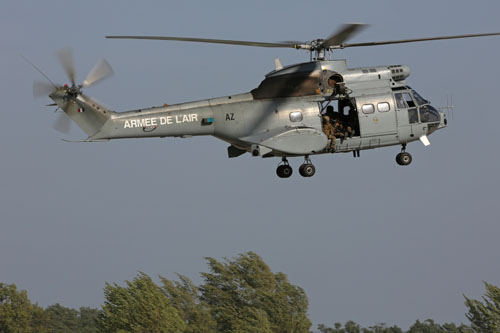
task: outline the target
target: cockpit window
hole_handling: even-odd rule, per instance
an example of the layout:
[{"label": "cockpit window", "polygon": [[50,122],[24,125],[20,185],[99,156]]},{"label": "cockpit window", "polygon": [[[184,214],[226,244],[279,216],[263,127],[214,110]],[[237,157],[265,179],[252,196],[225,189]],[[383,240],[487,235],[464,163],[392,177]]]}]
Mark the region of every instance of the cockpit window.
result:
[{"label": "cockpit window", "polygon": [[404,99],[409,107],[414,107],[416,106],[415,103],[412,98],[410,94],[408,93],[404,93],[402,94]]},{"label": "cockpit window", "polygon": [[418,105],[422,105],[430,103],[422,97],[414,90],[412,90],[413,96],[416,101]]},{"label": "cockpit window", "polygon": [[435,122],[439,122],[440,120],[440,115],[438,111],[433,107],[430,105],[424,105],[419,108],[420,114],[420,119],[422,123]]},{"label": "cockpit window", "polygon": [[407,106],[403,97],[401,93],[396,93],[395,96],[398,108],[400,109],[407,108]]},{"label": "cockpit window", "polygon": [[411,124],[418,123],[419,119],[418,118],[418,112],[416,108],[410,108],[412,109],[408,109],[408,113],[409,123]]}]

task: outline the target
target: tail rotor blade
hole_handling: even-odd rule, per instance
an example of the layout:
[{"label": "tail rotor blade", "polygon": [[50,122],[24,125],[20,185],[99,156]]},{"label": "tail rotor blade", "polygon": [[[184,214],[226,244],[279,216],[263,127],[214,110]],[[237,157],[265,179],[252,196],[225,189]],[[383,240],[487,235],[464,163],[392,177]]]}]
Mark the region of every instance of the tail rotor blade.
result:
[{"label": "tail rotor blade", "polygon": [[72,52],[70,48],[66,48],[58,51],[57,54],[58,58],[69,78],[73,86],[74,84],[75,86],[75,68],[73,60]]},{"label": "tail rotor blade", "polygon": [[104,59],[101,59],[91,71],[87,76],[85,80],[83,81],[82,86],[85,87],[89,86],[98,82],[110,76],[114,73],[112,68],[108,62]]},{"label": "tail rotor blade", "polygon": [[71,120],[64,112],[60,112],[58,117],[54,123],[53,128],[57,131],[64,134],[68,134],[70,132],[71,124]]},{"label": "tail rotor blade", "polygon": [[33,95],[35,98],[46,97],[57,89],[58,88],[51,84],[51,83],[39,81],[35,81],[33,84]]}]

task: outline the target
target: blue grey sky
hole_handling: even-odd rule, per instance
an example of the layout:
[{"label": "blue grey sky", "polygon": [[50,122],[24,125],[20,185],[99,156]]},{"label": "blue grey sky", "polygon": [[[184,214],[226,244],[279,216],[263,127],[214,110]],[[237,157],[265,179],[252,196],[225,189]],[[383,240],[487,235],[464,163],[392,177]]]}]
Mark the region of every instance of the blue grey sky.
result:
[{"label": "blue grey sky", "polygon": [[[104,283],[132,279],[139,271],[174,279],[176,271],[200,283],[199,273],[207,270],[205,255],[220,259],[251,250],[261,255],[274,271],[284,271],[292,282],[304,288],[310,300],[309,314],[314,324],[353,320],[365,326],[383,322],[408,327],[417,319],[432,318],[439,322],[466,322],[463,294],[478,299],[483,293],[483,280],[500,286],[500,242],[498,128],[500,121],[498,94],[500,37],[493,37],[342,50],[335,53],[337,59],[347,58],[349,67],[400,64],[411,66],[408,83],[436,106],[446,105],[446,95],[453,95],[455,111],[448,128],[430,136],[431,147],[417,142],[407,146],[415,159],[410,167],[399,167],[394,161],[399,146],[361,152],[360,160],[348,154],[313,157],[318,173],[312,178],[279,179],[274,173],[278,160],[244,157],[228,160],[226,153],[227,144],[213,138],[120,140],[103,143],[66,144],[61,138],[80,139],[86,137],[75,125],[69,137],[52,130],[56,117],[48,99],[32,99],[32,81],[44,79],[21,58],[22,53],[58,83],[68,82],[54,55],[56,49],[72,46],[80,83],[101,56],[107,58],[116,74],[84,92],[118,111],[209,98],[250,91],[273,69],[276,56],[286,65],[309,60],[305,51],[151,41],[105,40],[106,34],[149,34],[263,41],[308,40],[327,36],[345,22],[362,22],[372,25],[351,42],[373,41],[471,33],[500,32],[499,1],[242,1],[0,1],[0,98],[0,282],[13,283],[28,291],[31,299],[44,306],[57,303],[70,307],[102,305]],[[296,169],[302,161],[298,157],[290,162]]]}]

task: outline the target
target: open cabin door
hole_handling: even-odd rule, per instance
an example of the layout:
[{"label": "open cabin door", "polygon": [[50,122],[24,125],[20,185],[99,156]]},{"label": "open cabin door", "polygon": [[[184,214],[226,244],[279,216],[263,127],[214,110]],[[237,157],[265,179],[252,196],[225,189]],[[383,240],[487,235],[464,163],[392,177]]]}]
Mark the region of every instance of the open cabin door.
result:
[{"label": "open cabin door", "polygon": [[361,136],[364,137],[381,135],[396,134],[397,132],[397,120],[392,95],[386,95],[366,96],[356,97],[356,102],[358,113]]}]

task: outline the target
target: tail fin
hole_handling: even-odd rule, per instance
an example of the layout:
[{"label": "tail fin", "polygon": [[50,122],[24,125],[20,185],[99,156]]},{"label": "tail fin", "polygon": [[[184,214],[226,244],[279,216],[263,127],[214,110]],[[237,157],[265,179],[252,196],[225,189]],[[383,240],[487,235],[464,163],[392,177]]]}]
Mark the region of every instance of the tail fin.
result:
[{"label": "tail fin", "polygon": [[87,96],[82,94],[78,94],[69,98],[66,94],[66,98],[65,98],[56,92],[50,95],[50,96],[67,115],[90,137],[98,133],[104,125],[112,116],[114,112],[96,102],[96,101]]},{"label": "tail fin", "polygon": [[38,71],[49,80],[50,85],[35,82],[33,88],[34,95],[35,97],[49,93],[49,97],[90,137],[96,135],[110,118],[114,112],[101,105],[92,99],[82,94],[82,88],[90,86],[112,75],[113,71],[108,62],[104,59],[100,60],[87,76],[80,86],[75,83],[75,69],[71,49],[68,48],[61,50],[57,53],[60,61],[71,83],[70,87],[67,83],[63,86],[59,86],[55,84],[33,64],[26,59]]}]

